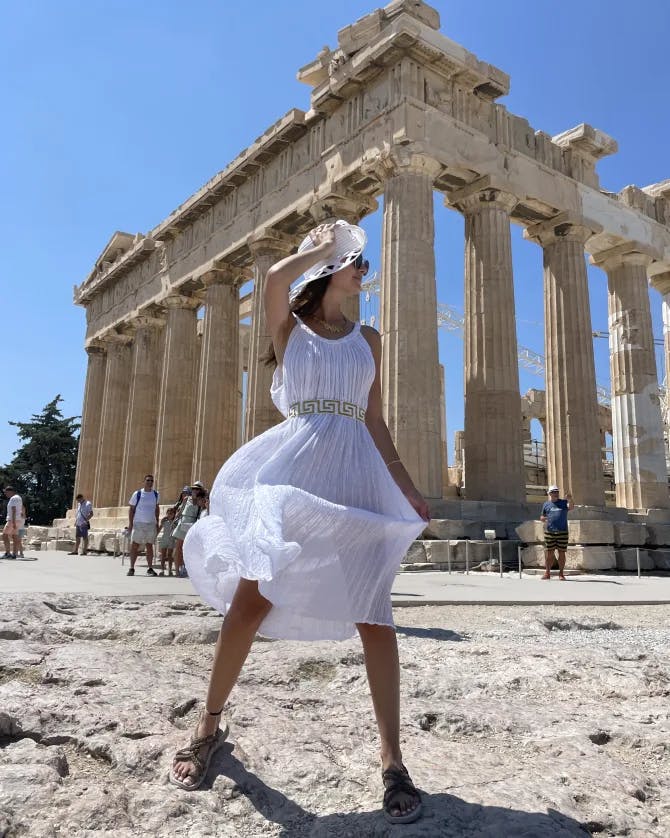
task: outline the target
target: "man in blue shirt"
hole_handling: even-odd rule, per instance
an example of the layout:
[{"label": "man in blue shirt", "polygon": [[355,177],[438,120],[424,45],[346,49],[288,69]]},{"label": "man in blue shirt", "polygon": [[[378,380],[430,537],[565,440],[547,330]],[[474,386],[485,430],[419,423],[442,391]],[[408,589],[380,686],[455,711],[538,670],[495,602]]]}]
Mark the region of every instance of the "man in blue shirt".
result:
[{"label": "man in blue shirt", "polygon": [[542,578],[547,580],[551,579],[551,572],[555,559],[555,553],[558,552],[559,580],[565,581],[564,571],[566,560],[566,551],[568,543],[568,512],[574,508],[571,494],[567,492],[564,500],[559,497],[560,492],[558,486],[552,485],[547,490],[549,500],[543,504],[540,520],[545,524],[545,573]]}]

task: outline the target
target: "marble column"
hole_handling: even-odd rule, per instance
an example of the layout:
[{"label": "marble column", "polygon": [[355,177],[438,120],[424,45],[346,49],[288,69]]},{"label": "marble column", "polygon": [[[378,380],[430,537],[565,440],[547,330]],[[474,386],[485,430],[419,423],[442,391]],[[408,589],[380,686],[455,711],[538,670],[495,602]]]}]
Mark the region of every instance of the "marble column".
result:
[{"label": "marble column", "polygon": [[663,294],[662,310],[664,345],[664,374],[662,408],[662,417],[666,456],[666,464],[668,460],[668,447],[670,439],[670,400],[669,396],[670,388],[670,293]]},{"label": "marble column", "polygon": [[100,435],[101,405],[103,401],[106,363],[106,349],[101,343],[91,343],[86,348],[88,359],[77,461],[74,491],[75,498],[80,491],[89,499],[93,498],[97,456]]},{"label": "marble column", "polygon": [[604,498],[591,317],[584,244],[594,231],[592,225],[586,226],[567,216],[562,215],[525,230],[525,237],[543,246],[546,404],[545,444],[548,482],[559,486],[563,494],[571,490],[576,504],[604,507]]},{"label": "marble column", "polygon": [[654,347],[647,274],[647,267],[653,259],[645,253],[619,246],[593,255],[593,262],[607,271],[611,382],[612,388],[611,403],[613,432],[614,470],[617,506],[638,510],[670,507],[665,451]]},{"label": "marble column", "polygon": [[161,494],[162,502],[169,503],[176,500],[183,485],[195,479],[192,473],[198,376],[198,345],[196,311],[201,302],[193,297],[174,293],[161,302],[167,309],[157,426],[154,473],[156,487]]},{"label": "marble column", "polygon": [[[667,437],[670,420],[670,408],[668,394],[670,387],[670,270],[653,275],[650,280],[651,285],[660,293],[662,302],[662,313],[664,348],[663,382],[664,390],[664,397],[661,401],[664,436]],[[667,438],[666,440],[666,451],[667,449]]]},{"label": "marble column", "polygon": [[468,500],[491,500],[521,503],[525,502],[525,472],[523,458],[521,405],[519,383],[515,309],[509,214],[518,201],[514,196],[489,185],[488,178],[449,195],[448,202],[465,214],[465,343],[464,348],[465,384],[464,444],[467,459],[466,496]]},{"label": "marble column", "polygon": [[107,357],[103,398],[98,405],[100,412],[100,430],[96,461],[95,482],[92,500],[95,508],[116,507],[119,496],[124,449],[130,380],[129,374],[131,357],[130,336],[115,333],[104,336],[103,341],[107,348]]},{"label": "marble column", "polygon": [[450,484],[449,476],[448,457],[448,441],[447,428],[446,407],[445,374],[443,365],[439,364],[440,384],[440,428],[442,455],[442,497],[446,498],[455,494],[455,487]]},{"label": "marble column", "polygon": [[130,374],[130,383],[124,453],[118,506],[126,506],[133,491],[141,487],[145,475],[153,472],[159,397],[162,366],[162,345],[164,320],[140,314],[129,322],[134,330]]},{"label": "marble column", "polygon": [[228,269],[218,269],[207,272],[201,279],[205,287],[205,311],[201,350],[193,472],[194,476],[210,488],[221,465],[237,448],[239,418],[238,414],[239,358],[239,272]]},{"label": "marble column", "polygon": [[265,319],[264,301],[263,297],[266,273],[273,264],[289,254],[294,243],[285,237],[273,231],[266,231],[250,240],[249,245],[254,261],[254,284],[252,300],[252,322],[249,349],[245,420],[245,442],[280,422],[283,418],[271,400],[270,391],[274,368],[266,365],[262,359],[268,350],[271,340]]},{"label": "marble column", "polygon": [[433,180],[438,167],[433,161],[413,158],[406,164],[401,164],[385,174],[381,280],[382,388],[384,415],[400,456],[419,490],[428,498],[440,498],[442,494],[442,460],[440,394],[440,375],[438,355],[434,245]]},{"label": "marble column", "polygon": [[[338,194],[331,194],[315,201],[310,207],[309,211],[316,224],[327,223],[342,219],[352,224],[358,225],[360,221],[365,215],[375,212],[377,208],[377,200],[364,195]],[[346,317],[355,322],[360,321],[360,295],[350,297],[345,300],[342,310]]]}]

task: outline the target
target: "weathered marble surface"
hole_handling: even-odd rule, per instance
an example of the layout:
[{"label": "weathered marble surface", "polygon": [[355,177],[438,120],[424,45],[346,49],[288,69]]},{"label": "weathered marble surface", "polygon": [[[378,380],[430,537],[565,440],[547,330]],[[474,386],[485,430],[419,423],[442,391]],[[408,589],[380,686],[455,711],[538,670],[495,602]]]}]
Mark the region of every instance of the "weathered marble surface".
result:
[{"label": "weathered marble surface", "polygon": [[397,610],[404,700],[404,759],[425,793],[426,816],[417,825],[389,827],[381,817],[376,733],[359,643],[256,642],[229,707],[232,743],[217,757],[204,790],[188,794],[166,784],[171,753],[185,741],[195,720],[219,619],[197,601],[99,599],[83,596],[5,596],[0,615],[0,836],[282,836],[292,838],[347,836],[525,836],[535,838],[587,835],[667,836],[670,832],[670,608],[430,607]]}]

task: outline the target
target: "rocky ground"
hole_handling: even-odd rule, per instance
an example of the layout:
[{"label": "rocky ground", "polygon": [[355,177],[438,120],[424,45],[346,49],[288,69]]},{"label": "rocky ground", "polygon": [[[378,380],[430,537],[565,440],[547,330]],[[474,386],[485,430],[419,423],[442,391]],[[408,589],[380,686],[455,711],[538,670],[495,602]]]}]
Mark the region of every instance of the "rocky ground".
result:
[{"label": "rocky ground", "polygon": [[220,619],[196,600],[129,600],[71,596],[4,596],[0,627],[0,836],[278,836],[293,838],[389,836],[472,836],[544,838],[593,834],[611,836],[668,836],[670,832],[670,607],[426,607],[397,609],[404,703],[404,757],[417,783],[424,791],[425,818],[413,826],[388,826],[378,811],[381,789],[376,753],[377,739],[359,643],[257,642],[229,706],[230,744],[217,756],[204,789],[190,794],[167,785],[167,772],[172,753],[186,741],[195,720]]}]

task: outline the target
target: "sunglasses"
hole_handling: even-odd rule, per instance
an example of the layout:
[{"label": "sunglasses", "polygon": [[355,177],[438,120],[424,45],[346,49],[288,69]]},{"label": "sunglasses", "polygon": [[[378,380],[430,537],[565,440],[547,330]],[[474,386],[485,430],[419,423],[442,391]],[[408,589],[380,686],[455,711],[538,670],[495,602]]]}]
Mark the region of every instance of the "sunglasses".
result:
[{"label": "sunglasses", "polygon": [[369,265],[369,261],[363,258],[363,254],[361,252],[356,258],[352,264],[355,269],[359,269],[363,268],[367,272]]}]

